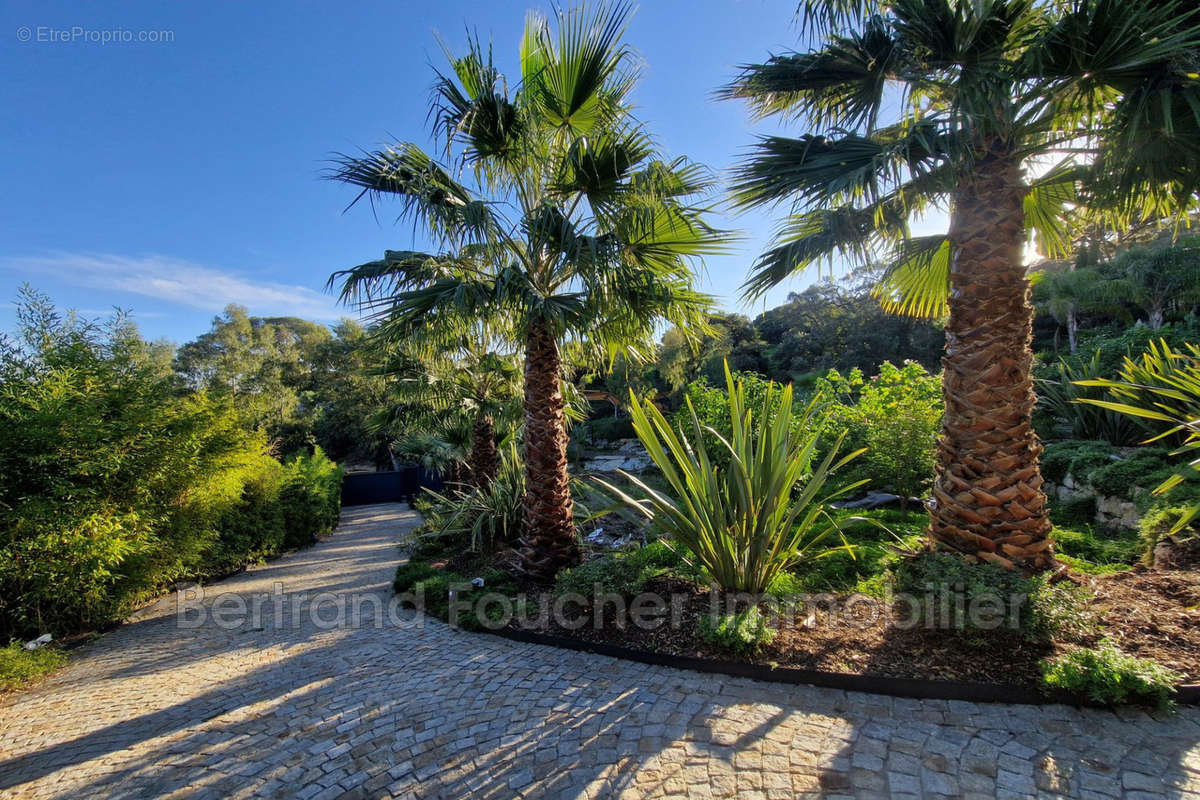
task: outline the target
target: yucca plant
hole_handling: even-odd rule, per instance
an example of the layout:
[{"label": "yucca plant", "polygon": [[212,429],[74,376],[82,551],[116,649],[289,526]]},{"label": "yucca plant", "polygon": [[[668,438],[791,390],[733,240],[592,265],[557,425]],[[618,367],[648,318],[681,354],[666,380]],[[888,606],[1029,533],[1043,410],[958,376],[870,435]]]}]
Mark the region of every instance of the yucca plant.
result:
[{"label": "yucca plant", "polygon": [[497,472],[489,483],[456,497],[447,497],[432,491],[427,491],[436,500],[439,511],[434,521],[433,532],[436,537],[469,542],[470,549],[477,552],[490,551],[499,543],[512,543],[518,540],[521,530],[525,484],[524,465],[517,445],[512,440],[502,452]]},{"label": "yucca plant", "polygon": [[[844,433],[825,456],[817,457],[823,401],[816,397],[802,410],[798,426],[792,424],[795,411],[791,384],[781,389],[772,383],[758,409],[748,408],[744,384],[734,378],[725,365],[731,433],[727,439],[711,427],[701,424],[688,398],[691,433],[674,429],[654,404],[631,395],[631,412],[638,437],[670,486],[669,492],[659,492],[634,475],[624,474],[646,497],[638,500],[607,482],[597,481],[629,506],[649,519],[659,532],[689,549],[722,589],[761,594],[780,571],[802,559],[827,554],[832,549],[818,550],[819,543],[834,534],[849,548],[827,508],[829,501],[864,483],[858,482],[828,491],[832,474],[863,451],[838,456]],[[711,446],[728,453],[729,463],[726,468],[708,451]]]},{"label": "yucca plant", "polygon": [[[1081,399],[1080,402],[1167,425],[1167,430],[1146,441],[1156,441],[1178,433],[1186,436],[1185,442],[1174,454],[1200,453],[1200,346],[1186,344],[1187,352],[1175,350],[1163,339],[1156,344],[1152,342],[1148,350],[1137,360],[1127,357],[1118,380],[1087,380],[1079,382],[1081,386],[1102,387],[1109,390],[1118,400]],[[1191,504],[1169,532],[1177,533],[1200,514],[1200,504]],[[1175,474],[1154,490],[1154,494],[1164,494],[1184,480],[1183,474]],[[1191,467],[1200,471],[1200,455],[1189,463]]]},{"label": "yucca plant", "polygon": [[1101,354],[1098,350],[1090,359],[1074,363],[1064,360],[1057,363],[1050,377],[1035,379],[1039,404],[1055,421],[1069,426],[1071,438],[1079,440],[1103,440],[1119,446],[1134,445],[1146,437],[1149,429],[1138,420],[1111,410],[1082,402],[1086,399],[1104,399],[1105,390],[1087,386],[1080,382],[1101,379]]}]

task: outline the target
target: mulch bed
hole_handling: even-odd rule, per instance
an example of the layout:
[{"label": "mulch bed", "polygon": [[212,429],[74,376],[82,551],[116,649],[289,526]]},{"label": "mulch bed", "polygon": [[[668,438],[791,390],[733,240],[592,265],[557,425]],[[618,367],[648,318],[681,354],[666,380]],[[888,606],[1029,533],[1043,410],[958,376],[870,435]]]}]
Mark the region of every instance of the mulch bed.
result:
[{"label": "mulch bed", "polygon": [[1100,614],[1105,627],[1104,633],[1122,649],[1136,655],[1150,658],[1186,676],[1185,682],[1200,682],[1200,570],[1158,571],[1139,568],[1102,577],[1090,582],[1096,597],[1095,608]]},{"label": "mulch bed", "polygon": [[[860,675],[983,682],[1016,686],[1035,685],[1040,675],[1038,661],[1072,647],[1028,642],[1019,633],[1002,629],[982,634],[899,626],[879,601],[860,595],[833,595],[814,612],[806,610],[778,629],[774,640],[743,660],[764,665]],[[1130,653],[1151,658],[1183,674],[1185,683],[1200,681],[1200,571],[1156,571],[1140,569],[1084,580],[1095,594],[1094,610],[1100,615],[1102,634]],[[651,630],[632,625],[608,606],[599,626],[585,610],[569,609],[572,618],[584,617],[588,621],[577,629],[558,625],[550,613],[526,616],[542,618],[539,624],[520,625],[514,620],[512,628],[665,654],[737,661],[739,657],[700,638],[700,619],[713,613],[710,592],[680,580],[653,582],[646,590],[676,599],[681,626],[664,623]],[[531,595],[540,610],[549,611],[554,599],[549,592]],[[833,610],[840,610],[839,619],[833,619]]]}]

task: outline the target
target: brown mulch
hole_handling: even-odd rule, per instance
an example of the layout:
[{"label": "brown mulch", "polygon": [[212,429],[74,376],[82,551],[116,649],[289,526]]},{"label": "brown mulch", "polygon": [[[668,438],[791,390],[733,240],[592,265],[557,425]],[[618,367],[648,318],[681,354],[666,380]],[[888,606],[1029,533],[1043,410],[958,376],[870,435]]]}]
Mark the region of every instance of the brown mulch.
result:
[{"label": "brown mulch", "polygon": [[1161,571],[1138,568],[1098,578],[1089,583],[1096,597],[1094,608],[1100,613],[1105,627],[1104,634],[1127,652],[1152,659],[1186,676],[1186,682],[1200,682],[1200,570]]},{"label": "brown mulch", "polygon": [[[575,629],[559,626],[548,612],[540,624],[518,626],[544,633],[674,655],[748,661],[766,665],[865,675],[971,681],[1028,686],[1040,677],[1039,661],[1077,646],[1027,642],[1019,633],[1003,629],[981,634],[901,626],[879,601],[862,595],[831,595],[819,608],[788,615],[771,642],[752,655],[739,656],[705,641],[699,636],[700,619],[712,613],[714,599],[709,591],[680,580],[652,582],[647,590],[672,599],[678,610],[666,609],[662,623],[651,630],[635,626],[608,606],[598,623],[587,610],[569,608],[572,618],[584,617],[586,623]],[[1132,654],[1152,658],[1182,674],[1187,682],[1200,681],[1200,571],[1167,572],[1139,569],[1085,580],[1097,597],[1092,608],[1100,615],[1101,633]],[[546,591],[536,596],[539,609],[549,612],[554,597]],[[679,625],[668,624],[673,612],[683,622]]]}]

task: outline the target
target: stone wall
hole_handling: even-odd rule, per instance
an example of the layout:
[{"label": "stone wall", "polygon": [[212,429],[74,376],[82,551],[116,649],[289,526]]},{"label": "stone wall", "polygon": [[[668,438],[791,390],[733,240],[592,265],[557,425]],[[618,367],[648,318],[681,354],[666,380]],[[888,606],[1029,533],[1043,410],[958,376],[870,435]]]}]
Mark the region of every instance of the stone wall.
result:
[{"label": "stone wall", "polygon": [[[1134,501],[1116,497],[1105,496],[1097,493],[1090,484],[1076,480],[1069,472],[1060,485],[1047,481],[1044,488],[1051,500],[1056,498],[1061,501],[1095,498],[1096,506],[1095,522],[1104,525],[1129,529],[1137,529],[1141,516]],[[1135,488],[1135,492],[1146,491]]]}]

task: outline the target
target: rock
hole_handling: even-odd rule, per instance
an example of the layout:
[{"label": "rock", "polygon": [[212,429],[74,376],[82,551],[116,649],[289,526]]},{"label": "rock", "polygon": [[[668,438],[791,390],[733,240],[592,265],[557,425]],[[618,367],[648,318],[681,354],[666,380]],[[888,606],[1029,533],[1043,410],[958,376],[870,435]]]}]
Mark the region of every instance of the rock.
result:
[{"label": "rock", "polygon": [[[884,492],[869,492],[866,496],[854,500],[844,501],[835,501],[832,507],[846,509],[864,509],[869,510],[891,506],[900,507],[902,498],[898,495]],[[909,507],[919,509],[924,505],[921,498],[909,497],[908,502]]]},{"label": "rock", "polygon": [[33,640],[29,641],[24,644],[24,649],[30,651],[38,649],[52,641],[52,635],[48,633],[40,636]]},{"label": "rock", "polygon": [[642,456],[617,454],[618,455],[604,455],[585,458],[583,465],[585,470],[596,472],[614,472],[621,470],[628,472],[640,472],[650,466],[651,462],[648,456]]}]

